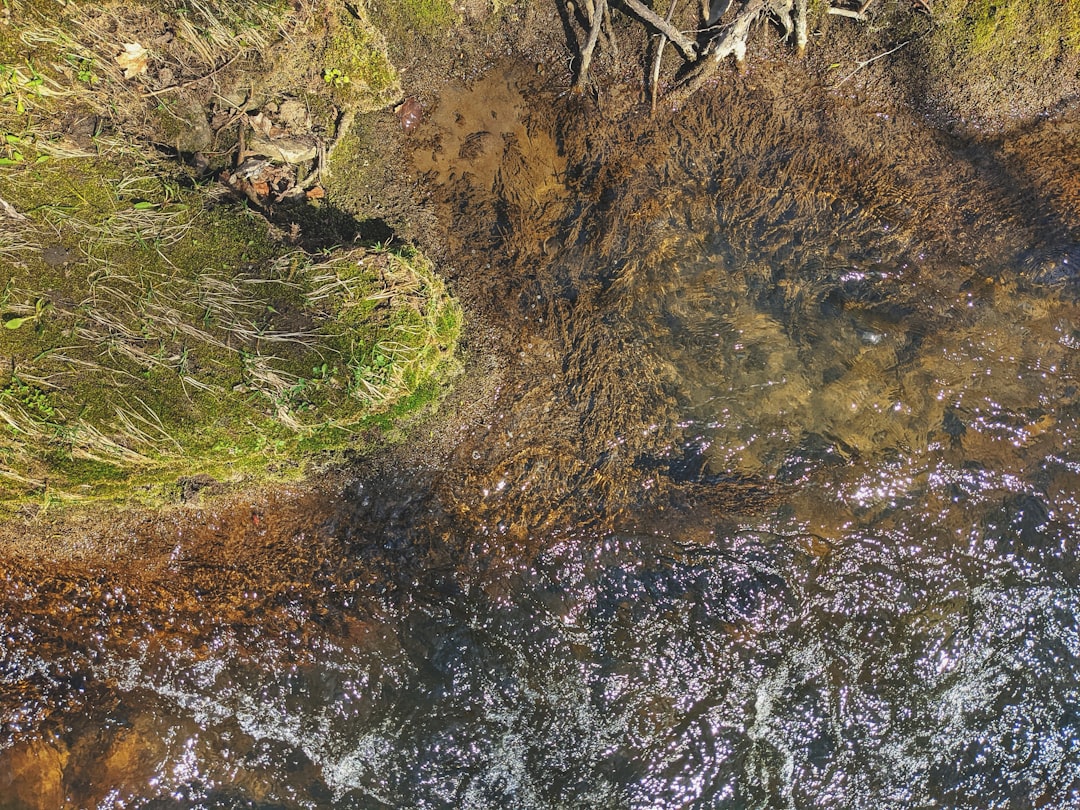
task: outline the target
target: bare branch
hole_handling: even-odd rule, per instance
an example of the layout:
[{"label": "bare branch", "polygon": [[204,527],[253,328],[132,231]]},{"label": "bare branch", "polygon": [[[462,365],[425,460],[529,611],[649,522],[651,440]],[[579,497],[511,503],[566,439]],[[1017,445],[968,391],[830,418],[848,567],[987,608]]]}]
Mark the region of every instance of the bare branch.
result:
[{"label": "bare branch", "polygon": [[623,4],[637,17],[665,36],[678,48],[684,59],[691,63],[697,61],[698,57],[696,44],[670,23],[661,18],[650,9],[638,0],[622,0]]}]

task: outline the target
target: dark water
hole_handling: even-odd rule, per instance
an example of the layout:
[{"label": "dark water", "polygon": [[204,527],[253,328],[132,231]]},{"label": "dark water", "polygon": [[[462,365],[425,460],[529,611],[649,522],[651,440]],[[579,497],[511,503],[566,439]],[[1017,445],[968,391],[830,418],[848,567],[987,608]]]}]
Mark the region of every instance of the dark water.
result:
[{"label": "dark water", "polygon": [[[1052,127],[1013,139],[1027,152],[1006,162],[1000,145],[957,145],[868,109],[797,115],[774,104],[762,125],[731,120],[723,99],[700,113],[717,134],[678,134],[628,149],[622,179],[584,168],[575,191],[619,190],[562,219],[559,239],[516,236],[536,209],[502,210],[490,285],[521,353],[494,377],[492,407],[461,428],[459,448],[436,465],[388,464],[334,496],[302,494],[190,523],[156,525],[97,556],[32,561],[10,553],[0,563],[6,584],[0,605],[0,807],[515,808],[1080,808],[1080,501],[1080,311],[1070,257],[1076,256],[1072,201],[1045,166],[1077,146]],[[501,102],[525,116],[512,79]],[[892,144],[865,158],[875,138]]]}]

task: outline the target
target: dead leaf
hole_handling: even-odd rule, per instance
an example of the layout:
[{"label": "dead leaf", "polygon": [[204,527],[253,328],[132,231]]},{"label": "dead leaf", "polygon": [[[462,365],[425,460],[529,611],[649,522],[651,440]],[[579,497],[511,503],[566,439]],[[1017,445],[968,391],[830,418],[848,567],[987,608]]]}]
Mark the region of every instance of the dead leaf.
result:
[{"label": "dead leaf", "polygon": [[140,43],[124,43],[124,51],[115,57],[115,61],[124,71],[124,77],[130,79],[147,71],[148,52]]},{"label": "dead leaf", "polygon": [[325,197],[325,193],[324,189],[320,186],[315,186],[306,192],[306,197],[309,199],[320,199]]},{"label": "dead leaf", "polygon": [[256,115],[248,115],[247,119],[253,130],[267,138],[272,137],[273,124],[270,118],[261,111]]},{"label": "dead leaf", "polygon": [[252,188],[257,195],[261,197],[266,197],[269,193],[269,184],[262,180],[256,180],[251,183]]},{"label": "dead leaf", "polygon": [[7,216],[18,221],[26,221],[27,217],[19,212],[10,204],[0,197],[0,210]]}]

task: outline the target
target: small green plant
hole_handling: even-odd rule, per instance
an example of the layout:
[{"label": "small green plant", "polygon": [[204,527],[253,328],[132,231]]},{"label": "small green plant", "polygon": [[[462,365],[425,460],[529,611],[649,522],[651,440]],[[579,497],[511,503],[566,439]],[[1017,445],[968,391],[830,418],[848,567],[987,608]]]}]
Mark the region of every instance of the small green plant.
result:
[{"label": "small green plant", "polygon": [[74,72],[77,80],[82,83],[92,87],[97,80],[97,76],[93,73],[93,59],[75,54],[69,54],[65,56],[65,60]]},{"label": "small green plant", "polygon": [[66,95],[66,91],[42,75],[27,61],[24,67],[5,64],[0,64],[0,103],[13,105],[16,113],[23,114],[31,107],[33,99],[49,96]]},{"label": "small green plant", "polygon": [[0,317],[2,324],[5,329],[13,330],[18,329],[28,323],[36,325],[39,324],[43,315],[51,305],[45,298],[39,298],[35,301],[33,313],[28,314],[24,314],[20,312],[13,312],[3,313]]},{"label": "small green plant", "polygon": [[[5,133],[0,147],[3,151],[0,155],[0,167],[8,167],[23,164],[28,161],[28,147],[32,147],[34,142],[32,136],[25,135],[21,136],[13,133]],[[37,155],[32,162],[36,164],[45,162],[49,159],[48,155]]]},{"label": "small green plant", "polygon": [[0,157],[0,166],[13,166],[21,163],[26,159],[20,148],[22,140],[10,134],[5,134],[4,145],[3,143],[4,155]]},{"label": "small green plant", "polygon": [[323,70],[323,80],[328,84],[338,87],[343,87],[350,84],[350,77],[338,68],[328,68]]},{"label": "small green plant", "polygon": [[49,395],[37,387],[31,386],[15,375],[7,386],[0,390],[0,404],[16,403],[32,419],[42,422],[51,423],[56,419],[58,415]]}]

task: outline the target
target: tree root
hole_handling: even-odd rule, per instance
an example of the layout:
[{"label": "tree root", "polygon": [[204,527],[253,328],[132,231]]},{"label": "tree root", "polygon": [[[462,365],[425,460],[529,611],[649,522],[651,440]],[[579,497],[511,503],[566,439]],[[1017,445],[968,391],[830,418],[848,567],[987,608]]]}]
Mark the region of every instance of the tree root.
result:
[{"label": "tree root", "polygon": [[685,60],[689,62],[695,62],[698,56],[696,44],[670,23],[657,15],[650,9],[638,0],[622,0],[623,4],[636,16],[651,27],[665,36],[677,47]]},{"label": "tree root", "polygon": [[[665,46],[668,41],[666,35],[660,33],[650,75],[648,86],[650,98],[650,114],[655,114],[657,101],[659,92],[659,78],[662,59]],[[666,20],[669,24],[675,10],[677,0],[671,0]]]},{"label": "tree root", "polygon": [[[732,55],[740,64],[745,57],[748,39],[755,22],[768,14],[784,28],[787,38],[793,38],[799,56],[804,53],[808,39],[808,0],[742,0],[732,19],[725,24],[722,19],[728,15],[733,1],[692,3],[697,19],[691,22],[691,32],[697,39],[687,35],[672,19],[678,5],[677,0],[672,0],[666,18],[660,16],[640,0],[584,0],[588,17],[588,35],[580,50],[580,69],[573,87],[580,92],[587,83],[595,50],[603,32],[608,36],[604,46],[614,52],[614,35],[610,25],[611,10],[613,6],[639,21],[657,38],[657,44],[643,80],[653,114],[661,100],[673,107],[679,107],[714,76],[723,62]],[[675,71],[676,78],[667,93],[661,93],[661,69],[665,46],[669,41],[677,48],[684,64]],[[859,13],[874,1],[863,0]]]},{"label": "tree root", "polygon": [[600,34],[604,17],[607,11],[607,0],[596,0],[595,6],[591,10],[590,30],[588,38],[581,52],[581,65],[575,85],[575,89],[579,91],[583,89],[587,81],[589,70],[591,66],[592,56]]},{"label": "tree root", "polygon": [[732,23],[723,27],[721,33],[711,40],[708,47],[696,66],[665,96],[665,101],[669,101],[672,107],[682,106],[688,98],[710,80],[727,57],[734,56],[737,62],[741,63],[745,57],[747,41],[752,25],[771,8],[770,0],[747,0]]}]

